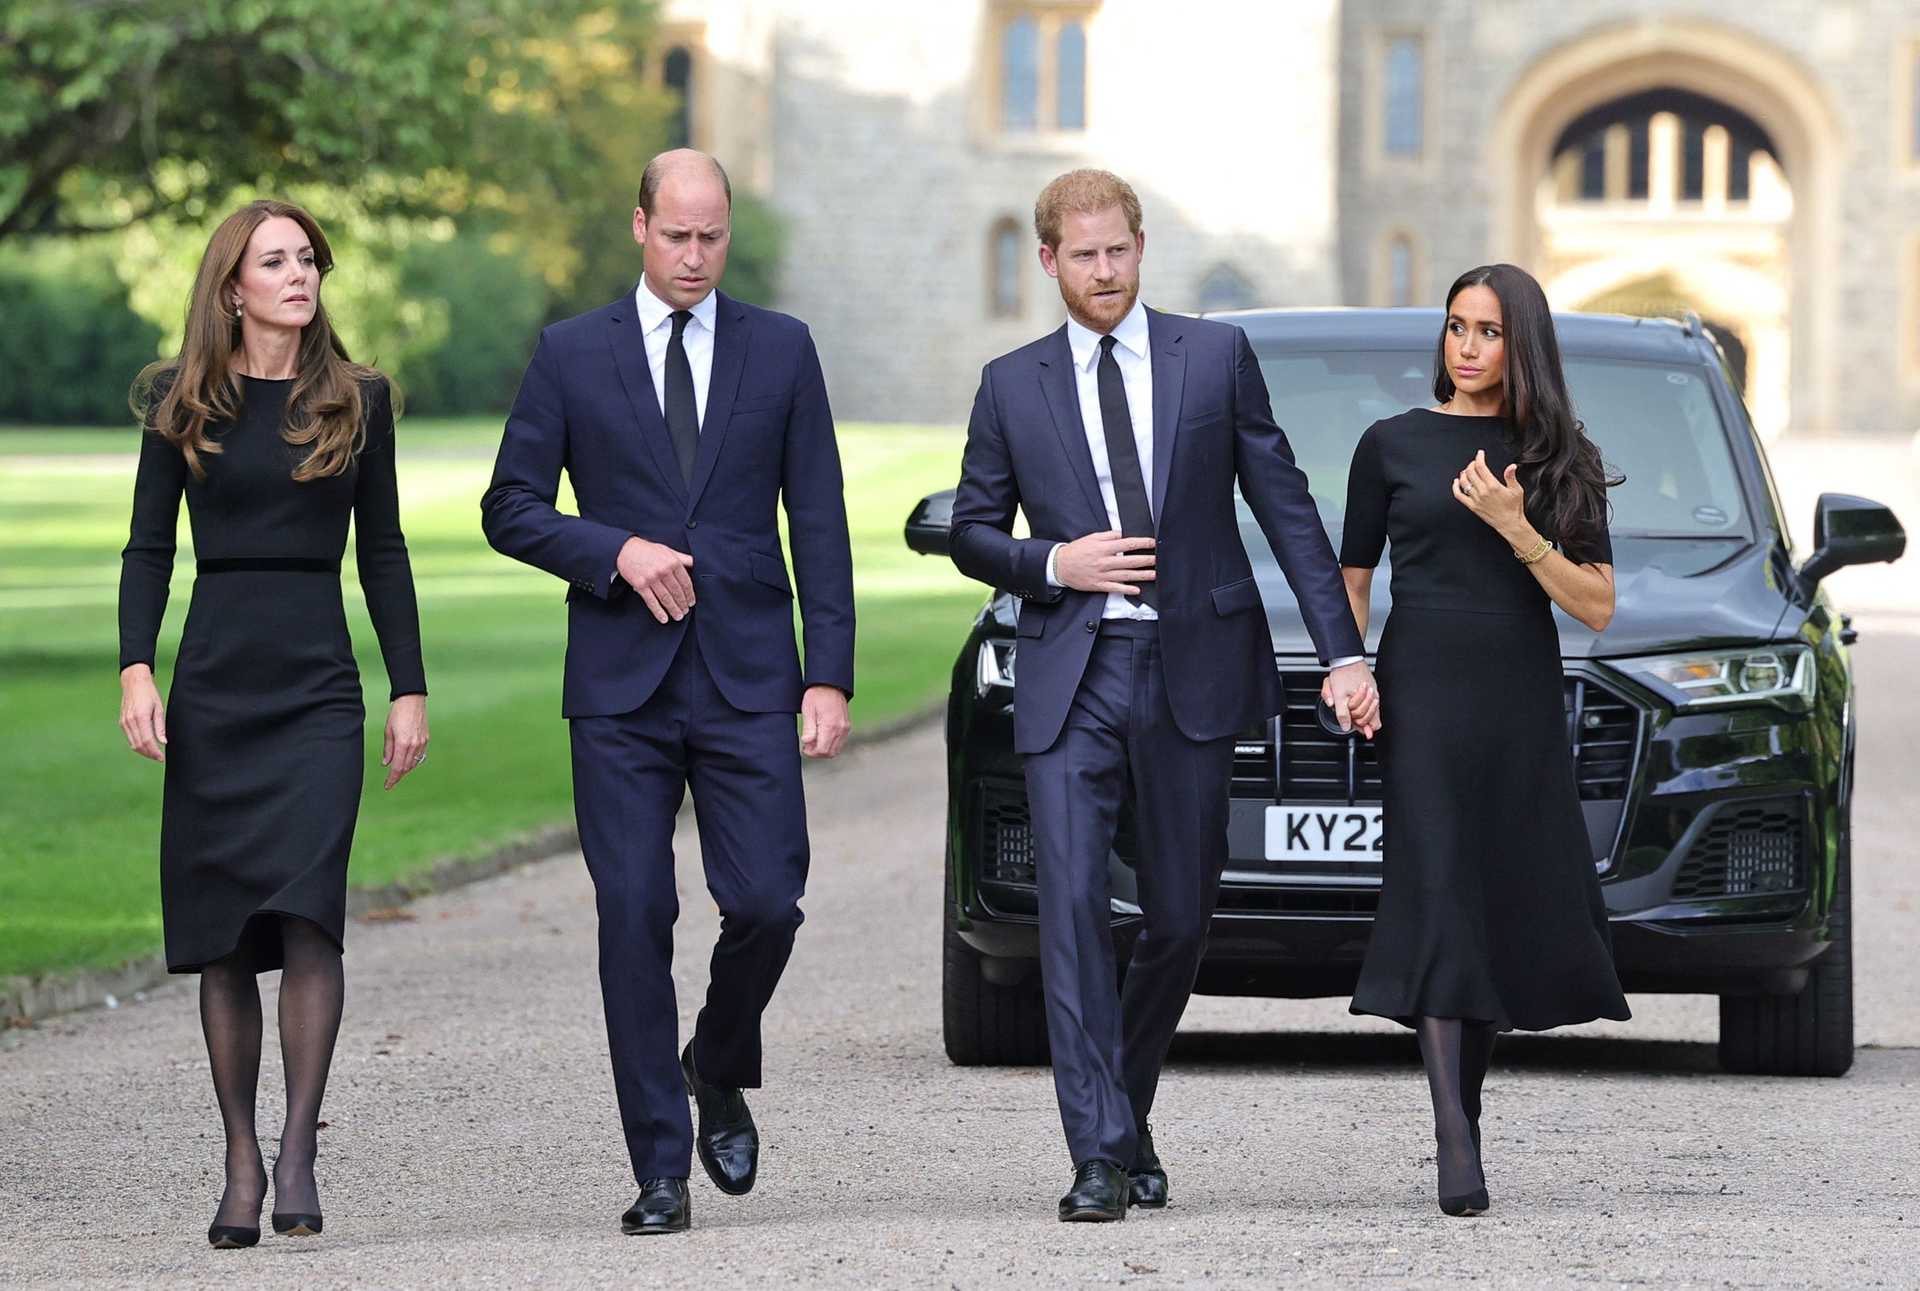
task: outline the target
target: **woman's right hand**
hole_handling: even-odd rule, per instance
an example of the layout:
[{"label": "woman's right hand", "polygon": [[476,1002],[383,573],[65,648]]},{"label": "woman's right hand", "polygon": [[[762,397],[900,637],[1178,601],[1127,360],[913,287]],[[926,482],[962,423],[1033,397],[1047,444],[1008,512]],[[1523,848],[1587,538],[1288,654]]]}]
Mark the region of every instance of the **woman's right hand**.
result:
[{"label": "woman's right hand", "polygon": [[121,673],[122,699],[119,724],[133,751],[145,757],[164,763],[166,738],[164,705],[155,685],[151,668],[145,664],[133,664]]}]

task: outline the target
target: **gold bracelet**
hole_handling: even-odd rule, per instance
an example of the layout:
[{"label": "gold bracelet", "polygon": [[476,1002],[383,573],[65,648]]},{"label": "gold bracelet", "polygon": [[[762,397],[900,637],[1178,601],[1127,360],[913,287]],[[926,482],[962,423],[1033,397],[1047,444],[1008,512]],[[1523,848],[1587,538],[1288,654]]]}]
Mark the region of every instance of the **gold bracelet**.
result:
[{"label": "gold bracelet", "polygon": [[1551,540],[1542,537],[1537,545],[1525,554],[1515,551],[1515,556],[1524,565],[1531,565],[1544,558],[1553,547]]}]

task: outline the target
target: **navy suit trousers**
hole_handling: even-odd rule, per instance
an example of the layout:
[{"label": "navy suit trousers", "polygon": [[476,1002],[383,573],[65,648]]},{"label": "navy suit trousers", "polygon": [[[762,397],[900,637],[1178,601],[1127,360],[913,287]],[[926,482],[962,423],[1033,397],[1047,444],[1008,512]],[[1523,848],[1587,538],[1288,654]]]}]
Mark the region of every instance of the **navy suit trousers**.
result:
[{"label": "navy suit trousers", "polygon": [[[1073,1162],[1102,1159],[1127,1168],[1152,1107],[1162,1063],[1195,981],[1228,852],[1227,827],[1233,739],[1194,741],[1181,732],[1169,707],[1157,628],[1152,623],[1103,623],[1059,737],[1045,752],[1026,756],[1025,771],[1036,852],[1043,983],[1057,1097]],[[1137,841],[1136,878],[1144,922],[1122,987],[1118,985],[1110,916],[1109,858],[1123,807],[1131,801]]]},{"label": "navy suit trousers", "polygon": [[686,789],[691,788],[707,885],[722,917],[721,933],[712,954],[709,990],[693,1036],[695,1067],[711,1084],[747,1088],[761,1085],[761,1018],[791,953],[809,861],[798,739],[793,712],[744,712],[727,703],[700,654],[697,632],[688,631],[663,680],[641,708],[621,715],[573,718],[570,724],[575,807],[584,856],[595,886],[599,926],[599,965],[616,1093],[636,1180],[690,1175],[692,1135],[688,1096],[678,1062],[678,1014],[672,974],[673,928],[678,911],[673,846],[675,820]]}]

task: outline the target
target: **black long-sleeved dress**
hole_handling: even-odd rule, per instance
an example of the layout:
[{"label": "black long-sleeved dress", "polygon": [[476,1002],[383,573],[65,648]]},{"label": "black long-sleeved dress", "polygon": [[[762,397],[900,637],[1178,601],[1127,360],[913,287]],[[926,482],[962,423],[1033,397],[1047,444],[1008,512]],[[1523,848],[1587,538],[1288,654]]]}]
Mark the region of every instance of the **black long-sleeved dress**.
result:
[{"label": "black long-sleeved dress", "polygon": [[341,475],[300,483],[291,474],[309,448],[287,444],[281,435],[292,381],[245,378],[242,412],[234,423],[209,430],[223,452],[201,455],[206,478],[194,479],[179,450],[154,433],[143,434],[120,586],[120,667],[152,661],[171,579],[180,498],[186,497],[198,569],[166,707],[166,760],[161,841],[161,890],[167,961],[172,972],[193,972],[244,947],[259,971],[280,967],[279,916],[304,917],[340,944],[344,933],[346,873],[364,776],[364,706],[342,602],[339,569],[352,519],[360,578],[395,696],[425,692],[415,593],[399,515],[391,401],[384,380],[362,385],[367,441],[351,468]]},{"label": "black long-sleeved dress", "polygon": [[[1460,1018],[1530,1031],[1629,1014],[1613,965],[1606,913],[1582,812],[1567,734],[1559,637],[1546,592],[1498,534],[1451,495],[1451,482],[1482,449],[1496,478],[1514,459],[1501,419],[1416,409],[1370,426],[1352,458],[1340,564],[1372,569],[1392,539],[1392,608],[1380,642],[1377,670],[1382,699],[1384,886],[1351,1009],[1411,1023],[1416,1016]],[[1562,541],[1572,560],[1611,563],[1610,539],[1603,527]]]}]

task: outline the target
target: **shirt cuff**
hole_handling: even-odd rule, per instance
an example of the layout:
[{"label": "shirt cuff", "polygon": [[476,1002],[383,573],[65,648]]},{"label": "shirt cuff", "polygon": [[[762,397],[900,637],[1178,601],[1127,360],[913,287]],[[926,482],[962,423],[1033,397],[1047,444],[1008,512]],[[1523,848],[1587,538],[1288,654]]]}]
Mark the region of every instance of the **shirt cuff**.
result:
[{"label": "shirt cuff", "polygon": [[1057,588],[1065,586],[1056,575],[1056,557],[1064,544],[1057,543],[1050,549],[1045,566],[1045,579],[1048,586]]},{"label": "shirt cuff", "polygon": [[1329,670],[1355,663],[1364,663],[1366,657],[1362,656],[1346,656],[1334,659],[1328,664]]}]

